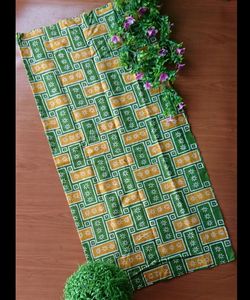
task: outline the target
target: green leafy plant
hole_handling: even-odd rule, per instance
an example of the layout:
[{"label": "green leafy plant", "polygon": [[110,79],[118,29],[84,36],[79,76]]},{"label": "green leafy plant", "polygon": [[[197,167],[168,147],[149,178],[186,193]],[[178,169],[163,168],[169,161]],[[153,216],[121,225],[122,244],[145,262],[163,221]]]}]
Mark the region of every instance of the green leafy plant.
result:
[{"label": "green leafy plant", "polygon": [[110,34],[110,44],[112,48],[118,50],[122,66],[127,68],[136,75],[137,80],[141,81],[145,89],[157,88],[161,88],[161,99],[164,106],[165,113],[170,119],[177,114],[183,109],[184,105],[183,101],[172,86],[176,78],[177,74],[184,66],[182,62],[184,58],[183,55],[185,51],[182,44],[170,39],[170,34],[172,29],[172,25],[169,20],[168,16],[161,15],[159,8],[159,0],[114,0],[113,3],[116,14],[116,24]]},{"label": "green leafy plant", "polygon": [[133,290],[130,282],[126,272],[124,271],[114,264],[105,263],[100,261],[96,261],[81,265],[80,265],[77,271],[70,276],[67,280],[64,289],[64,300],[77,300],[81,299],[86,300],[130,300],[133,294]]}]

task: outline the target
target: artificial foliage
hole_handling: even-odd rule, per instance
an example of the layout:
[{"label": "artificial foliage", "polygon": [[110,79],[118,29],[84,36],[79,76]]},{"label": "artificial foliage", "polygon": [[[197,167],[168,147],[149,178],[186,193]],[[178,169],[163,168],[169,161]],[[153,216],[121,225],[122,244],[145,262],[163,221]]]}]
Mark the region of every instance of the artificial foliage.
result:
[{"label": "artificial foliage", "polygon": [[99,261],[95,261],[79,266],[78,270],[69,277],[66,282],[64,290],[64,300],[76,300],[80,299],[89,300],[127,300],[131,299],[133,291],[128,277],[126,272],[121,269],[116,265]]},{"label": "artificial foliage", "polygon": [[165,113],[170,119],[181,111],[184,106],[183,100],[173,87],[177,74],[184,66],[183,62],[185,49],[182,44],[177,42],[170,38],[173,25],[170,21],[168,16],[161,15],[160,10],[159,0],[114,0],[114,6],[117,16],[117,23],[111,31],[111,44],[113,48],[118,50],[121,62],[123,66],[128,68],[132,73],[136,74],[136,78],[142,82],[145,89],[158,88],[162,89],[162,100],[165,111]]}]

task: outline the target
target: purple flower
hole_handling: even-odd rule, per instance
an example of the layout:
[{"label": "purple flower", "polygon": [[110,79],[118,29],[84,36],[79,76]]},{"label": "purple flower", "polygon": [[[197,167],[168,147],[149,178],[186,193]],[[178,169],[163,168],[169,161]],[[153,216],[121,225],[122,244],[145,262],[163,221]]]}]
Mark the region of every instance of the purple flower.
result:
[{"label": "purple flower", "polygon": [[177,54],[182,55],[184,54],[185,50],[185,48],[177,48],[176,50]]},{"label": "purple flower", "polygon": [[174,118],[170,115],[171,116],[167,117],[166,121],[169,123],[174,121]]},{"label": "purple flower", "polygon": [[121,41],[121,38],[119,36],[115,35],[113,37],[112,35],[111,41],[115,44]]},{"label": "purple flower", "polygon": [[144,77],[144,73],[140,72],[139,71],[136,75],[136,80],[140,80]]},{"label": "purple flower", "polygon": [[124,26],[125,30],[128,30],[130,26],[127,22],[124,22]]},{"label": "purple flower", "polygon": [[184,64],[177,64],[177,69],[180,70],[186,65]]},{"label": "purple flower", "polygon": [[166,73],[162,73],[159,78],[160,82],[164,82],[165,81],[168,79],[168,74]]},{"label": "purple flower", "polygon": [[144,84],[144,88],[147,89],[151,89],[152,85],[150,82],[147,82]]},{"label": "purple flower", "polygon": [[159,56],[164,57],[167,53],[168,51],[164,48],[162,48],[159,52]]},{"label": "purple flower", "polygon": [[140,7],[138,10],[138,14],[141,16],[148,12],[148,8],[146,7]]},{"label": "purple flower", "polygon": [[154,27],[152,27],[148,29],[147,32],[148,36],[150,37],[154,37],[158,32],[158,30]]},{"label": "purple flower", "polygon": [[182,103],[179,103],[178,108],[178,110],[182,110],[186,105],[185,106],[184,102],[180,102]]},{"label": "purple flower", "polygon": [[125,18],[124,27],[126,30],[129,29],[132,24],[134,24],[135,20],[132,16],[129,16]]},{"label": "purple flower", "polygon": [[135,21],[135,19],[131,16],[129,16],[125,18],[126,22],[130,25],[132,25]]}]

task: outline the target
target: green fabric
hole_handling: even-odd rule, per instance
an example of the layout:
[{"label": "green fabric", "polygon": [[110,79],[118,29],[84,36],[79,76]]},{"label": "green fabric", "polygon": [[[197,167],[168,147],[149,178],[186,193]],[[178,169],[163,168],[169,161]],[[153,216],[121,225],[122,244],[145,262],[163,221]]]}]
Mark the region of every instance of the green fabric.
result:
[{"label": "green fabric", "polygon": [[87,261],[100,260],[117,264],[121,268],[127,271],[134,289],[142,288],[160,280],[173,278],[199,269],[211,267],[234,260],[234,252],[205,166],[185,114],[181,113],[169,122],[163,112],[160,89],[153,89],[146,91],[133,75],[120,66],[116,51],[111,49],[108,42],[110,30],[116,22],[115,13],[110,3],[97,9],[74,18],[60,21],[52,26],[43,27],[25,34],[17,34],[17,40],[20,47],[25,67],[57,169],[80,239]]}]

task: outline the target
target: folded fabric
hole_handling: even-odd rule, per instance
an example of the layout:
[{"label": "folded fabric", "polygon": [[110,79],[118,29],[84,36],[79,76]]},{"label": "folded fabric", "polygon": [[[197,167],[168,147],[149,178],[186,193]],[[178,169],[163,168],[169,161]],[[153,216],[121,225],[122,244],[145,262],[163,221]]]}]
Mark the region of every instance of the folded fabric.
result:
[{"label": "folded fabric", "polygon": [[[118,15],[112,4],[109,3],[90,12],[84,12],[78,17],[61,20],[55,24],[17,35],[23,61],[55,163],[79,236],[87,261],[101,261],[113,263],[127,273],[134,290],[142,288],[164,279],[170,279],[191,272],[229,262],[235,259],[229,236],[203,160],[184,111],[181,110],[169,119],[164,113],[166,109],[162,96],[162,87],[144,87],[139,73],[136,75],[120,63],[119,47],[113,48],[109,41],[113,36],[113,43],[120,42],[118,35],[114,38],[114,29],[118,22]],[[132,20],[124,18],[128,27]],[[148,35],[152,34],[152,28]]]}]

